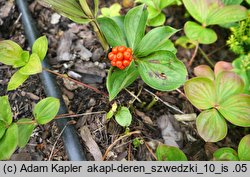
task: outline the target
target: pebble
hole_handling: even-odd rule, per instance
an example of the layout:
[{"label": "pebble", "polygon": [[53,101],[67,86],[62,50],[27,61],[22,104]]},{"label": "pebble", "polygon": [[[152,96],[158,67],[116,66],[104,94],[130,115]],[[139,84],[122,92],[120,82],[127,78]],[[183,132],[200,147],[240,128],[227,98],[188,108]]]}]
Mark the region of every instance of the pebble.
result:
[{"label": "pebble", "polygon": [[76,79],[77,80],[81,80],[82,76],[79,74],[73,71],[68,71],[67,75],[72,78]]},{"label": "pebble", "polygon": [[95,49],[92,56],[92,59],[95,63],[95,61],[99,61],[104,54],[104,52],[102,48],[99,48]]},{"label": "pebble", "polygon": [[53,13],[51,17],[51,21],[50,22],[51,24],[55,24],[59,23],[61,16],[57,13]]}]

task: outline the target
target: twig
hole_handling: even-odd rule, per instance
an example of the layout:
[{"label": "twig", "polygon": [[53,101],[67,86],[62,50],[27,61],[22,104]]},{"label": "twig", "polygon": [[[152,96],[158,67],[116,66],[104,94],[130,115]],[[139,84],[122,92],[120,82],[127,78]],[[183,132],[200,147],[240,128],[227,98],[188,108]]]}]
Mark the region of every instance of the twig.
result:
[{"label": "twig", "polygon": [[137,97],[139,96],[137,96],[133,93],[132,92],[125,88],[126,91],[137,100],[139,100],[137,101],[141,103],[142,101]]},{"label": "twig", "polygon": [[181,95],[187,99],[186,95],[180,90],[178,89],[176,89],[177,92],[181,94]]},{"label": "twig", "polygon": [[144,141],[145,144],[148,150],[155,159],[156,161],[157,159],[157,157],[155,155],[152,150],[147,143],[147,142]]},{"label": "twig", "polygon": [[61,114],[56,116],[55,119],[65,118],[69,118],[70,117],[71,118],[84,116],[88,115],[99,114],[103,114],[107,112],[105,111],[100,111],[98,112],[92,112],[88,113],[76,114]]},{"label": "twig", "polygon": [[168,107],[174,110],[179,113],[184,114],[182,111],[175,107],[164,101],[156,95],[150,91],[144,88],[144,90],[154,96],[160,101]]},{"label": "twig", "polygon": [[21,18],[22,14],[21,12],[18,17],[12,26],[12,27],[10,31],[11,31],[10,34],[12,35],[14,30],[16,27]]},{"label": "twig", "polygon": [[48,161],[50,161],[54,151],[55,147],[57,143],[64,131],[68,124],[66,124],[58,136],[52,148]]},{"label": "twig", "polygon": [[105,160],[107,155],[109,152],[115,145],[117,143],[121,140],[134,134],[139,134],[142,132],[140,131],[132,131],[134,132],[130,132],[120,137],[113,142],[107,149],[104,154],[102,158],[102,160]]},{"label": "twig", "polygon": [[64,78],[69,80],[79,85],[81,85],[94,91],[97,93],[101,94],[106,97],[107,97],[109,96],[105,93],[101,91],[96,88],[86,84],[78,81],[62,74],[55,72],[46,68],[43,68],[43,70],[47,71],[60,77],[60,78]]},{"label": "twig", "polygon": [[208,57],[203,50],[199,47],[199,49],[198,47],[199,51],[205,59],[210,65],[212,67],[214,67],[214,62],[212,62],[212,60],[208,58]]},{"label": "twig", "polygon": [[191,67],[192,64],[196,55],[197,55],[197,52],[199,47],[199,43],[198,43],[195,48],[195,50],[188,64],[188,67]]}]

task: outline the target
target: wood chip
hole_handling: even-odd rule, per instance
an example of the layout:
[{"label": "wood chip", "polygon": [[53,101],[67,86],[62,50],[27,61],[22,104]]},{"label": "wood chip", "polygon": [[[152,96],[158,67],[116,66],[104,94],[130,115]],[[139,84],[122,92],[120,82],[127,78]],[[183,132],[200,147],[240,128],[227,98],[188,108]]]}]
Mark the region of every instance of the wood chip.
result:
[{"label": "wood chip", "polygon": [[90,150],[89,151],[92,155],[93,156],[95,161],[101,161],[102,159],[102,154],[97,144],[92,137],[92,136],[88,127],[86,126],[84,126],[80,128],[80,134],[82,138],[85,143],[86,147]]}]

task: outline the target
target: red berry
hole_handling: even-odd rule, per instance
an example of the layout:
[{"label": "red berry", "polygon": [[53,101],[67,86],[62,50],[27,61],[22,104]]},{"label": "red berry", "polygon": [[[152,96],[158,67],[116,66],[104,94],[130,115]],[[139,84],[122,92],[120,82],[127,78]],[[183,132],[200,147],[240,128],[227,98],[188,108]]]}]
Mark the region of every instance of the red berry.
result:
[{"label": "red berry", "polygon": [[122,65],[122,61],[117,61],[116,64],[116,65],[119,69]]},{"label": "red berry", "polygon": [[117,59],[117,55],[114,54],[112,62],[113,61],[115,61],[116,63]]},{"label": "red berry", "polygon": [[114,66],[116,66],[116,62],[115,61],[111,61],[111,65]]},{"label": "red berry", "polygon": [[123,64],[125,67],[129,66],[130,62],[129,60],[123,60]]},{"label": "red berry", "polygon": [[131,48],[127,48],[126,51],[132,54],[132,49]]},{"label": "red berry", "polygon": [[124,46],[118,46],[118,52],[122,52],[123,53],[126,49],[126,47]]},{"label": "red berry", "polygon": [[131,61],[132,61],[133,57],[132,54],[128,60]]},{"label": "red berry", "polygon": [[116,59],[120,61],[123,60],[123,53],[119,52],[120,53],[117,53],[116,57],[118,58]]},{"label": "red berry", "polygon": [[126,67],[122,65],[121,67],[117,67],[122,70]]},{"label": "red berry", "polygon": [[113,61],[114,55],[111,51],[108,55],[108,57],[111,61],[112,59]]},{"label": "red berry", "polygon": [[130,56],[131,58],[131,53],[127,51],[126,51],[123,53],[124,57],[125,60],[129,60]]},{"label": "red berry", "polygon": [[113,54],[117,54],[118,50],[118,47],[114,47],[113,49],[112,47],[112,52]]}]

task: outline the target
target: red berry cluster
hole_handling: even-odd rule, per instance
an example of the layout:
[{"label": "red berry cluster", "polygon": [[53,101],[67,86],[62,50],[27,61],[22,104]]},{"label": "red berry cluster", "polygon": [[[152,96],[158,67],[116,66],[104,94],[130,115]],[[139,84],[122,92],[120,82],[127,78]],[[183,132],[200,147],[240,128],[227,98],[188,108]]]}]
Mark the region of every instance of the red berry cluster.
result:
[{"label": "red berry cluster", "polygon": [[124,46],[117,46],[111,49],[113,50],[108,54],[108,57],[111,61],[111,65],[114,66],[115,66],[122,70],[128,66],[129,66],[131,61],[132,61],[132,50],[131,48],[127,48]]}]

